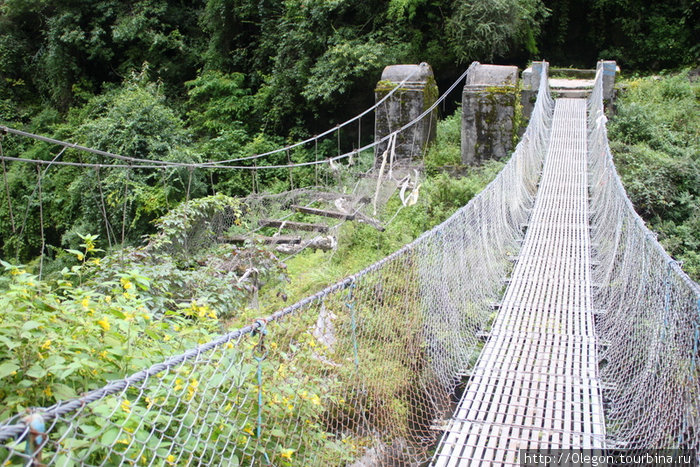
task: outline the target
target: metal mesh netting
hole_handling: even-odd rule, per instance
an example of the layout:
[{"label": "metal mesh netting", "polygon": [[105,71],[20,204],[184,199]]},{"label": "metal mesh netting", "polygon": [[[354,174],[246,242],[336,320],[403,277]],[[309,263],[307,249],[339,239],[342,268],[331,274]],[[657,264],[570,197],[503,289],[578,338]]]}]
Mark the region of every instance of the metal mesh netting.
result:
[{"label": "metal mesh netting", "polygon": [[395,464],[425,462],[441,433],[439,421],[451,413],[452,395],[462,373],[472,365],[480,348],[480,334],[487,330],[494,315],[491,306],[501,295],[504,281],[523,234],[521,226],[528,218],[548,137],[553,107],[543,72],[538,99],[527,130],[507,166],[487,188],[453,216],[406,247],[353,276],[271,316],[138,373],[72,400],[11,418],[0,425],[0,457],[9,465],[45,462],[60,465],[105,465],[119,463],[150,465],[222,464],[291,465]]},{"label": "metal mesh netting", "polygon": [[700,378],[698,367],[700,332],[700,289],[658,243],[654,234],[647,229],[628,198],[615,168],[608,143],[602,93],[602,68],[589,101],[589,157],[591,189],[593,258],[598,264],[593,270],[593,277],[598,286],[594,291],[593,301],[598,312],[596,328],[600,341],[599,349],[600,373],[605,388],[607,445],[612,449],[686,448],[697,452],[700,448]]}]

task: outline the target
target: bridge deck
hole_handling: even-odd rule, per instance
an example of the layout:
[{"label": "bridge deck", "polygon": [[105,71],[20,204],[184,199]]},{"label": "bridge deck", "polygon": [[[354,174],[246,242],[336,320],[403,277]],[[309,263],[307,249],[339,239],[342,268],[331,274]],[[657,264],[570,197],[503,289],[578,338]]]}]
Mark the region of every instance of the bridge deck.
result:
[{"label": "bridge deck", "polygon": [[599,448],[603,446],[605,432],[600,382],[598,377],[596,340],[591,306],[590,255],[588,221],[586,101],[582,99],[558,99],[556,103],[550,146],[545,160],[541,182],[521,252],[490,336],[474,369],[466,389],[433,460],[435,466],[467,465],[471,462],[487,465],[519,465],[519,449]]}]

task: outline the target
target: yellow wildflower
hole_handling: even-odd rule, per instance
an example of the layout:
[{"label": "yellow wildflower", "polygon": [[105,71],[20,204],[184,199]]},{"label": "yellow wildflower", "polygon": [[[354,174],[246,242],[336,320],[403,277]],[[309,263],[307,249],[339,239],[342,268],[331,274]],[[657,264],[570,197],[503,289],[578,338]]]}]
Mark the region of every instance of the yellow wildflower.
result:
[{"label": "yellow wildflower", "polygon": [[234,347],[233,343],[230,341],[229,341],[225,344],[225,348],[228,349],[230,349]]},{"label": "yellow wildflower", "polygon": [[41,345],[41,349],[46,350],[48,350],[51,346],[52,341],[49,339],[48,339]]},{"label": "yellow wildflower", "polygon": [[130,401],[127,399],[126,399],[122,401],[120,405],[123,411],[127,412],[125,413],[129,413],[131,412],[131,408]]},{"label": "yellow wildflower", "polygon": [[177,391],[181,390],[183,387],[182,383],[183,383],[182,379],[178,378],[177,378],[175,382],[175,385],[174,390]]},{"label": "yellow wildflower", "polygon": [[121,278],[120,281],[121,284],[124,289],[128,291],[129,290],[133,287],[133,284],[129,280],[125,278]]},{"label": "yellow wildflower", "polygon": [[112,297],[108,295],[104,297],[104,301],[107,303],[111,303],[112,299]]},{"label": "yellow wildflower", "polygon": [[197,379],[192,379],[189,384],[187,389],[188,393],[187,396],[187,400],[192,399],[199,385],[199,383]]},{"label": "yellow wildflower", "polygon": [[243,431],[251,436],[254,436],[254,433],[251,427],[250,426],[246,426],[243,430]]},{"label": "yellow wildflower", "polygon": [[310,399],[313,405],[321,405],[321,401],[319,396],[317,395],[312,395]]},{"label": "yellow wildflower", "polygon": [[208,315],[208,317],[212,319],[216,319],[217,317],[217,315],[215,311],[211,309],[210,308]]},{"label": "yellow wildflower", "polygon": [[163,337],[163,341],[166,342],[170,340],[171,338],[171,336],[170,335],[166,335]]},{"label": "yellow wildflower", "polygon": [[117,441],[117,444],[121,444],[128,445],[130,441],[129,440],[128,438],[122,438]]},{"label": "yellow wildflower", "polygon": [[170,465],[174,465],[176,460],[175,456],[171,454],[169,455],[168,455],[166,459],[166,463]]},{"label": "yellow wildflower", "polygon": [[151,408],[154,402],[154,401],[147,396],[145,397],[145,401],[147,404],[147,408]]},{"label": "yellow wildflower", "polygon": [[280,457],[286,460],[291,461],[293,453],[296,452],[292,449],[283,449],[280,454]]},{"label": "yellow wildflower", "polygon": [[81,304],[83,308],[88,309],[89,305],[89,297],[85,297],[81,300]]},{"label": "yellow wildflower", "polygon": [[84,257],[84,254],[82,253],[77,253],[77,258],[79,261],[83,261]]},{"label": "yellow wildflower", "polygon": [[105,359],[107,358],[108,354],[106,350],[104,350],[99,354],[100,358]]},{"label": "yellow wildflower", "polygon": [[101,328],[102,326],[103,331],[109,331],[111,326],[109,321],[107,317],[103,316],[100,320],[97,321],[97,323]]},{"label": "yellow wildflower", "polygon": [[46,396],[48,397],[52,397],[53,395],[52,390],[50,386],[47,386],[43,391]]}]

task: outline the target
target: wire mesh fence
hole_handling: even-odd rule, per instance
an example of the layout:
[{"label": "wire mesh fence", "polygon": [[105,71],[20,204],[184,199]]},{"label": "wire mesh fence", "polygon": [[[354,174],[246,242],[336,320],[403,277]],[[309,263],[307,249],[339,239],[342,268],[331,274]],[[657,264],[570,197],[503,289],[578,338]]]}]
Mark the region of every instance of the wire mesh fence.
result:
[{"label": "wire mesh fence", "polygon": [[635,451],[663,448],[683,448],[697,453],[700,449],[700,374],[698,370],[700,333],[700,287],[690,279],[663,249],[635,211],[625,192],[614,165],[608,142],[602,94],[602,72],[599,72],[589,103],[589,153],[592,215],[591,220],[595,267],[592,275],[598,286],[594,291],[594,304],[599,313],[596,328],[600,341],[599,369],[605,388],[607,444],[609,449],[629,449]]},{"label": "wire mesh fence", "polygon": [[521,227],[529,215],[547,141],[552,106],[547,87],[543,85],[529,126],[508,165],[484,191],[442,224],[400,250],[359,273],[270,316],[133,375],[71,400],[16,416],[0,424],[0,457],[6,464],[107,465],[124,463],[142,465],[294,465],[395,464],[425,462],[441,433],[440,421],[452,412],[452,395],[462,372],[475,362],[481,344],[480,335],[495,317],[491,306],[502,294],[504,280],[523,235]]}]

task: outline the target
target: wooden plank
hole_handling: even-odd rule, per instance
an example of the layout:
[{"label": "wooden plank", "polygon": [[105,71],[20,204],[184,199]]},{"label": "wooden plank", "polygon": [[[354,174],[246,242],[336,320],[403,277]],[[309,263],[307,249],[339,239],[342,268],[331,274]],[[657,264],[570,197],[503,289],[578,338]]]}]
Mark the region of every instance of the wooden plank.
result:
[{"label": "wooden plank", "polygon": [[362,223],[365,223],[375,228],[379,231],[382,232],[385,230],[384,227],[378,220],[365,215],[359,212],[355,212],[355,220]]},{"label": "wooden plank", "polygon": [[343,199],[347,201],[352,204],[367,204],[372,200],[368,197],[364,196],[359,196],[329,192],[315,192],[314,195],[317,200],[332,201],[338,199]]},{"label": "wooden plank", "polygon": [[292,230],[311,231],[324,232],[328,232],[329,228],[326,224],[309,223],[288,221],[283,221],[271,219],[262,219],[258,222],[260,226],[266,226],[280,228],[284,228]]},{"label": "wooden plank", "polygon": [[243,244],[247,242],[253,243],[274,244],[299,244],[302,240],[301,236],[285,236],[283,235],[271,237],[261,236],[251,236],[237,235],[235,236],[222,236],[217,238],[220,242],[238,244]]},{"label": "wooden plank", "polygon": [[355,214],[343,213],[344,212],[326,210],[296,205],[292,205],[290,208],[298,212],[317,215],[327,217],[340,219],[345,220],[355,220]]}]

